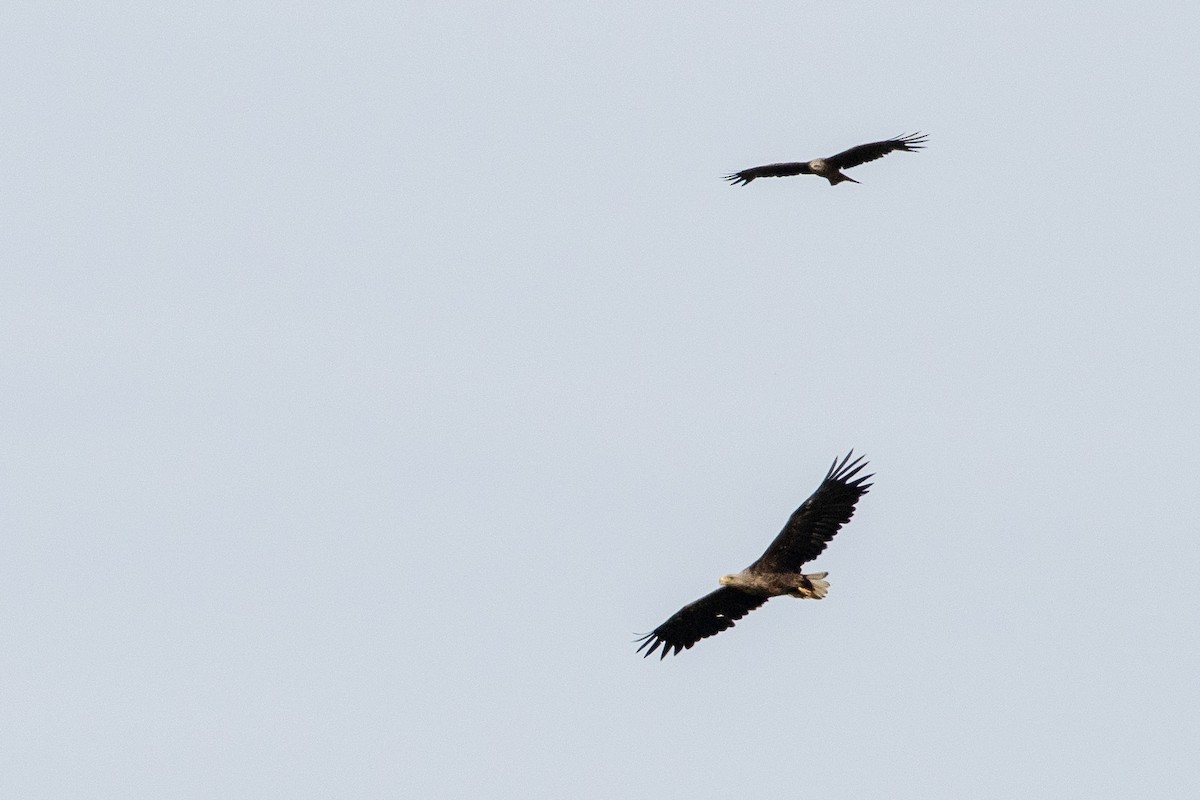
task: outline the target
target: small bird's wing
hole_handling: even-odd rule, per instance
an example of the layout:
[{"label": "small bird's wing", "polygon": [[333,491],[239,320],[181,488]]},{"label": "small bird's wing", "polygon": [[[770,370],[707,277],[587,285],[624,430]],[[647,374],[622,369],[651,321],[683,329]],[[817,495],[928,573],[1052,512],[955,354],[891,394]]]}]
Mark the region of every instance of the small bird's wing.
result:
[{"label": "small bird's wing", "polygon": [[742,185],[747,184],[756,178],[793,176],[799,174],[813,174],[807,162],[787,162],[760,166],[744,170],[723,177],[734,185]]},{"label": "small bird's wing", "polygon": [[903,135],[891,139],[857,146],[825,159],[827,164],[838,170],[854,167],[880,158],[896,150],[914,152],[924,147],[927,135],[918,133],[911,135]]},{"label": "small bird's wing", "polygon": [[697,642],[734,626],[735,622],[767,602],[769,596],[751,594],[730,586],[723,587],[682,608],[652,632],[639,639],[642,643],[637,652],[649,647],[643,657],[647,657],[662,645],[660,659],[672,652],[677,653],[684,649],[689,649]]},{"label": "small bird's wing", "polygon": [[790,573],[799,572],[802,565],[816,558],[824,549],[841,527],[852,519],[857,500],[867,492],[872,484],[866,483],[873,475],[855,476],[867,465],[862,456],[852,461],[853,450],[839,463],[836,458],[819,488],[792,514],[782,530],[760,558],[747,569],[753,572]]}]

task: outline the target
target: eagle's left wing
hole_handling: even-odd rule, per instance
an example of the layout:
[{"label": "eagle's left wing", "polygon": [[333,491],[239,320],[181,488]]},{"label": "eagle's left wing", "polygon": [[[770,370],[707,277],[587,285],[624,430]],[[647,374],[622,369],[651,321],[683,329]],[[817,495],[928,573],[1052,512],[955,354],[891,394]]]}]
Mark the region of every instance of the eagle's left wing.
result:
[{"label": "eagle's left wing", "polygon": [[891,139],[857,146],[825,159],[827,164],[839,170],[854,167],[880,158],[896,150],[914,152],[922,148],[928,135],[918,133],[911,135],[903,135]]},{"label": "eagle's left wing", "polygon": [[639,639],[642,643],[637,652],[649,647],[644,654],[646,658],[662,645],[660,659],[672,652],[677,653],[684,649],[689,649],[697,642],[734,626],[735,622],[764,604],[769,596],[751,594],[730,586],[724,586],[681,609],[652,632]]},{"label": "eagle's left wing", "polygon": [[839,462],[836,458],[819,488],[793,513],[782,530],[760,558],[749,567],[750,571],[781,573],[799,572],[802,565],[816,558],[843,525],[852,519],[856,502],[872,486],[867,482],[873,475],[855,476],[867,465],[862,455],[851,462],[853,450]]}]

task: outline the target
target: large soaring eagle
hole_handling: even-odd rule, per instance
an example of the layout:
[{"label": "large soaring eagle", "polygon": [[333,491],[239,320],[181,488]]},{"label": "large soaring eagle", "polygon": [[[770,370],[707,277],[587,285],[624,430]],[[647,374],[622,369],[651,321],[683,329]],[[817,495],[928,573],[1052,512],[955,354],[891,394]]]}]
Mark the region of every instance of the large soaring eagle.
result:
[{"label": "large soaring eagle", "polygon": [[880,158],[896,150],[914,152],[924,147],[927,135],[918,133],[856,146],[831,157],[804,162],[791,162],[770,164],[747,169],[724,177],[734,185],[745,185],[757,178],[791,176],[799,174],[814,174],[826,178],[832,186],[844,181],[859,182],[843,174],[840,170],[854,167]]},{"label": "large soaring eagle", "polygon": [[836,459],[819,487],[791,516],[782,530],[760,558],[741,572],[720,577],[721,588],[684,607],[650,633],[638,640],[646,658],[662,646],[660,660],[669,653],[691,648],[696,642],[734,626],[735,622],[777,595],[817,599],[825,597],[828,585],[826,572],[801,574],[800,567],[818,556],[842,526],[852,518],[857,500],[868,491],[870,475],[855,477],[866,465],[863,455],[851,462],[852,450],[840,462]]}]

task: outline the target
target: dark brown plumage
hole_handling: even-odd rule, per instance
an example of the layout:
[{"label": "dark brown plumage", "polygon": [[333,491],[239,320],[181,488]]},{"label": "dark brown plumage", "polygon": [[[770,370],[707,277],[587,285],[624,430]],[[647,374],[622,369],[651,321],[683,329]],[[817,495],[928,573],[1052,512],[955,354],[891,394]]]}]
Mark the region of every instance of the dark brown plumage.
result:
[{"label": "dark brown plumage", "polygon": [[744,170],[724,177],[734,185],[745,185],[757,178],[768,177],[781,177],[802,174],[814,174],[826,178],[832,186],[843,181],[859,182],[841,173],[841,170],[850,168],[876,160],[894,151],[915,152],[924,147],[928,135],[918,133],[856,146],[831,157],[804,162],[791,162],[770,164]]},{"label": "dark brown plumage", "polygon": [[801,567],[818,556],[842,526],[852,519],[856,502],[872,486],[867,482],[873,475],[855,476],[867,465],[862,456],[852,461],[853,450],[840,461],[836,459],[819,487],[790,517],[784,527],[760,558],[740,573],[720,578],[721,588],[682,608],[652,632],[638,640],[647,657],[661,647],[660,658],[692,647],[696,642],[734,626],[735,622],[762,605],[773,596],[786,594],[796,597],[819,599],[825,596],[827,573],[800,574]]}]

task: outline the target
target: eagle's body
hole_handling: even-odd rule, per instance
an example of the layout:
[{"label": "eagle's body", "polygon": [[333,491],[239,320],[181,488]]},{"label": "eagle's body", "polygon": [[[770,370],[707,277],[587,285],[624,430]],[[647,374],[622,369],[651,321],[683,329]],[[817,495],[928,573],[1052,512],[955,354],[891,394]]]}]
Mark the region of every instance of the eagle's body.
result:
[{"label": "eagle's body", "polygon": [[747,593],[761,595],[768,598],[787,594],[799,598],[821,599],[826,595],[829,584],[823,579],[829,574],[825,572],[808,574],[796,573],[757,573],[747,569],[738,573],[724,576],[718,581],[724,586],[729,586]]},{"label": "eagle's body", "polygon": [[734,185],[744,185],[760,177],[782,177],[803,174],[812,174],[826,178],[832,186],[844,181],[859,183],[840,171],[881,158],[895,150],[915,152],[923,147],[928,136],[919,133],[861,145],[827,158],[820,158],[805,162],[787,162],[765,165],[744,170],[724,177]]},{"label": "eagle's body", "polygon": [[825,572],[804,574],[800,570],[802,565],[818,556],[841,527],[851,519],[857,500],[870,489],[870,475],[855,477],[866,465],[862,457],[851,461],[852,452],[839,462],[835,460],[821,485],[792,515],[782,530],[760,558],[743,571],[720,578],[721,588],[686,606],[641,640],[638,650],[648,656],[662,646],[661,657],[690,648],[697,642],[733,626],[735,622],[773,597],[784,595],[800,598],[822,599],[828,588]]}]

